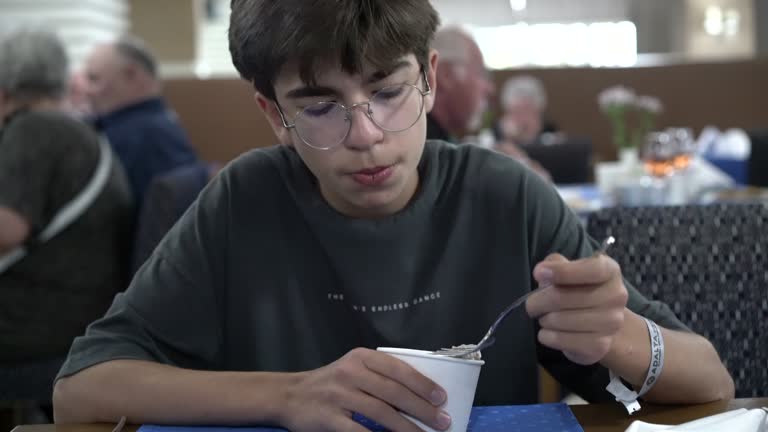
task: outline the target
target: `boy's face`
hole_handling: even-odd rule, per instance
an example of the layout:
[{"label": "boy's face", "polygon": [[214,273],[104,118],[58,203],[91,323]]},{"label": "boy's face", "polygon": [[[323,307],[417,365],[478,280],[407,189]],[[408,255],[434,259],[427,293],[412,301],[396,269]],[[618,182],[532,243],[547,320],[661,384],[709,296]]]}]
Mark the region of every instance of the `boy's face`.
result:
[{"label": "boy's face", "polygon": [[[422,91],[427,90],[422,71],[414,55],[409,55],[397,60],[391,70],[379,71],[366,66],[360,75],[351,75],[338,68],[323,69],[317,75],[317,82],[311,86],[301,80],[297,71],[288,69],[278,76],[274,85],[277,101],[289,125],[296,123],[298,113],[308,107],[321,107],[299,121],[304,126],[297,134],[297,128],[284,128],[277,105],[257,93],[257,99],[282,144],[294,146],[304,162],[317,179],[322,194],[329,204],[341,213],[354,217],[378,217],[395,213],[405,207],[413,196],[419,183],[417,168],[422,154],[426,136],[426,113],[432,110],[437,54],[432,51],[426,75],[433,93],[422,97],[418,91],[413,92],[390,112],[375,107],[385,107],[398,93],[382,92],[376,99],[384,102],[373,105],[373,118],[382,124],[391,121],[403,126],[416,122],[410,128],[397,132],[389,132],[382,129],[366,114],[369,100],[386,87],[403,84],[412,84]],[[326,149],[312,148],[304,140],[333,141],[332,137],[342,137],[349,124],[348,134],[337,144]],[[352,109],[349,121],[345,121],[343,110],[330,111],[318,102],[335,102],[349,108],[355,104],[363,103]],[[423,98],[423,107],[419,116],[419,105]]]}]

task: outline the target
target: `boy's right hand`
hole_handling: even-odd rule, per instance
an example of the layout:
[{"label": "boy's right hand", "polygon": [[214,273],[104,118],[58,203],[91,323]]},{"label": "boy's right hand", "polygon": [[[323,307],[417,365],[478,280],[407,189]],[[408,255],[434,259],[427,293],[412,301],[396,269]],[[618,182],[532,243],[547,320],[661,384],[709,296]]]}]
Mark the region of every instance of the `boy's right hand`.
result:
[{"label": "boy's right hand", "polygon": [[401,360],[384,353],[367,349],[358,348],[351,351],[334,363],[312,371],[300,373],[295,385],[289,389],[281,423],[291,431],[368,431],[351,418],[352,413],[358,413],[393,431],[420,431],[419,427],[401,415],[398,411],[407,413],[425,424],[439,430],[448,429],[451,418],[439,408],[446,400],[446,394],[442,388]]}]

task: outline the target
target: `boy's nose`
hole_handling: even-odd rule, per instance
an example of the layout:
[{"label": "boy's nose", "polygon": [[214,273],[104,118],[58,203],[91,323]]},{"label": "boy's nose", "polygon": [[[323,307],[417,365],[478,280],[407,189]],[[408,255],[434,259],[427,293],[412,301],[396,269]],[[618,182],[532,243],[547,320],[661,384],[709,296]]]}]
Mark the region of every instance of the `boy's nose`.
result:
[{"label": "boy's nose", "polygon": [[350,113],[349,121],[351,121],[351,125],[349,133],[345,141],[345,146],[352,149],[363,150],[367,149],[383,140],[384,136],[384,131],[377,125],[373,121],[369,114],[369,105],[363,104],[354,107]]}]

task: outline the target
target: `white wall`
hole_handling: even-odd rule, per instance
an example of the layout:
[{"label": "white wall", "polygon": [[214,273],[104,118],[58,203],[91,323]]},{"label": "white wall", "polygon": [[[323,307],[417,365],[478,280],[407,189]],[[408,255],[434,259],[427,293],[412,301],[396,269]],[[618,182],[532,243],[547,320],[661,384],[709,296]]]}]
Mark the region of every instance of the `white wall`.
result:
[{"label": "white wall", "polygon": [[[768,0],[527,0],[525,10],[516,13],[510,6],[510,0],[432,0],[444,24],[461,24],[471,29],[500,27],[523,23],[529,25],[552,23],[583,23],[631,21],[636,27],[636,50],[638,64],[653,64],[671,62],[753,57],[758,50],[758,30],[755,13],[766,14]],[[489,56],[500,59],[498,63],[516,67],[517,60],[549,55],[554,58],[543,62],[534,60],[534,64],[556,64],[556,57],[565,58],[563,53],[594,51],[598,53],[611,51],[610,47],[597,46],[610,41],[600,39],[581,44],[577,37],[568,35],[560,38],[550,35],[535,36],[534,32],[519,32],[519,34],[506,36],[503,44],[492,39],[496,36],[484,37],[480,47]],[[738,11],[740,19],[739,32],[732,36],[714,36],[706,32],[703,25],[706,8],[711,6],[719,6],[724,10],[732,9]],[[500,49],[510,52],[508,60],[503,61]],[[475,36],[492,35],[495,30],[487,30]],[[759,40],[768,39],[763,28]],[[761,4],[762,8],[757,10],[755,4]],[[616,64],[628,64],[622,60]]]},{"label": "white wall", "polygon": [[96,43],[110,39],[123,32],[128,26],[128,0],[0,0],[0,32],[7,31],[22,27],[37,27],[52,31],[61,37],[69,53],[73,69],[78,68],[85,57]]},{"label": "white wall", "polygon": [[[687,0],[686,35],[686,42],[685,49],[688,56],[699,58],[752,57],[756,51],[755,11],[754,0]],[[723,34],[711,34],[706,31],[704,23],[706,16],[707,9],[714,6],[725,12],[734,11],[738,17],[738,33],[731,35],[726,34],[728,29],[723,28]]]},{"label": "white wall", "polygon": [[526,10],[517,13],[511,9],[509,0],[431,0],[440,14],[444,24],[464,23],[474,26],[495,26],[513,24],[520,21],[524,21],[528,23],[577,22],[591,22],[622,21],[628,18],[628,3],[632,0],[527,0]]}]

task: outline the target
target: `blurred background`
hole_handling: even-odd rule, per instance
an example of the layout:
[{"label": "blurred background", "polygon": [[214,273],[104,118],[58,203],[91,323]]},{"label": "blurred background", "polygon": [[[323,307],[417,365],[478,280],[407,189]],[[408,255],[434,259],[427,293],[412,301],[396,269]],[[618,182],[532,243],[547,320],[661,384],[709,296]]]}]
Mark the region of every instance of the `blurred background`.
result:
[{"label": "blurred background", "polygon": [[[435,106],[464,108],[472,98],[482,109],[476,126],[441,124],[451,141],[487,146],[517,158],[551,181],[571,208],[594,226],[612,218],[595,218],[589,213],[624,205],[646,206],[744,202],[768,204],[768,0],[432,0],[445,26],[459,26],[476,42],[484,61],[463,59],[462,79],[438,89]],[[123,125],[110,138],[114,148],[130,149],[130,158],[120,155],[128,175],[147,175],[131,213],[131,247],[117,247],[112,253],[132,249],[131,272],[137,268],[220,167],[246,150],[278,143],[253,98],[254,89],[237,75],[230,58],[227,37],[230,0],[0,0],[0,35],[21,28],[53,30],[61,39],[71,60],[68,105],[79,116],[88,117],[88,103],[104,97],[104,88],[129,88],[119,110],[98,113],[98,125],[110,135],[109,123]],[[151,90],[143,95],[127,85],[103,84],[107,79],[83,72],[86,62],[103,42],[111,41],[128,32],[144,40],[157,62],[161,86],[157,82],[151,57],[133,45],[129,64],[134,85]],[[50,362],[0,370],[0,389],[33,390],[47,412],[36,420],[50,421],[50,384],[63,359],[55,358]],[[765,218],[751,208],[733,209],[732,220],[756,233],[763,229]],[[649,224],[665,221],[673,225],[667,232],[686,235],[674,206],[662,217],[647,209]],[[763,235],[733,235],[732,240],[764,259]],[[541,401],[556,401],[564,396],[546,375],[542,376]],[[742,371],[740,337],[729,337],[724,351],[737,357],[730,363]],[[153,124],[162,117],[163,129],[153,143],[141,133],[142,127]],[[754,287],[754,295],[765,299],[761,264],[755,264]],[[711,304],[721,305],[719,284],[711,291],[716,303],[705,303],[701,317],[715,316]],[[138,108],[148,114],[123,124],[117,117]],[[636,213],[626,212],[618,227],[637,227]],[[716,218],[704,240],[720,239],[720,219]],[[760,340],[749,320],[733,319],[753,338]],[[27,398],[0,394],[0,426],[3,430],[3,401]],[[666,259],[668,243],[645,240],[646,245],[659,243],[658,256]],[[702,268],[690,267],[689,273],[718,271],[718,264]],[[23,413],[8,424],[31,421],[36,417]],[[667,280],[684,280],[676,266]],[[698,294],[687,299],[697,316]],[[718,273],[708,280],[731,284]],[[746,306],[733,309],[757,311],[739,295]],[[753,381],[752,388],[765,390],[764,382]],[[696,215],[700,209],[682,208],[681,212]],[[741,382],[741,396],[751,389]],[[452,71],[447,60],[439,70]],[[29,377],[37,378],[38,386],[29,385]],[[667,242],[688,242],[670,236]],[[166,104],[177,116],[166,115]]]},{"label": "blurred background", "polygon": [[[656,126],[686,126],[697,134],[706,126],[752,129],[767,126],[768,109],[768,0],[433,0],[445,24],[460,24],[475,37],[497,89],[513,74],[525,73],[540,79],[549,95],[547,111],[560,130],[592,140],[592,161],[614,160],[619,152],[611,141],[610,126],[597,105],[598,92],[617,84],[660,98],[664,107]],[[229,0],[0,0],[0,30],[23,25],[36,25],[55,30],[65,42],[76,70],[94,45],[128,30],[145,39],[160,63],[166,98],[178,113],[194,147],[204,159],[225,162],[248,148],[274,144],[274,138],[253,101],[247,84],[239,80],[230,60],[226,39]],[[498,98],[493,99],[489,117],[498,109]]]}]

